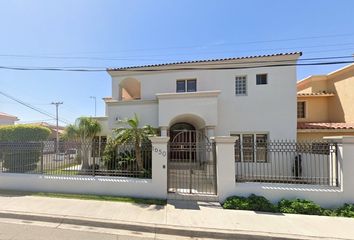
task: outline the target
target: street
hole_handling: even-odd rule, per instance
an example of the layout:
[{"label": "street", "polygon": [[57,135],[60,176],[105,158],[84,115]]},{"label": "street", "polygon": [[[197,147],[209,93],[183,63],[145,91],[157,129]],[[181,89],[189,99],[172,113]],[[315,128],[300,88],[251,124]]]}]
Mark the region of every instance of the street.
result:
[{"label": "street", "polygon": [[90,240],[122,240],[120,239],[129,240],[156,239],[154,234],[149,234],[145,233],[143,234],[117,230],[104,229],[95,229],[91,227],[87,227],[77,226],[74,227],[70,226],[55,226],[59,224],[37,223],[20,220],[1,219],[0,224],[0,240],[71,240],[77,240],[81,239]]}]

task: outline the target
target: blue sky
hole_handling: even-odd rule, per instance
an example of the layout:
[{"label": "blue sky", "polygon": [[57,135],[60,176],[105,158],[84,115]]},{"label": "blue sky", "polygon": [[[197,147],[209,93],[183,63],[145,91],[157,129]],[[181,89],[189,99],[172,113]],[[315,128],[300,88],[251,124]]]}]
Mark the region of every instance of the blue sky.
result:
[{"label": "blue sky", "polygon": [[[0,66],[53,67],[114,67],[186,60],[231,57],[294,51],[303,51],[303,58],[334,56],[347,56],[354,53],[354,1],[346,0],[333,1],[329,0],[266,1],[262,0],[238,1],[234,0],[202,1],[179,0],[174,1],[158,0],[154,1],[134,0],[119,1],[97,0],[63,0],[57,1],[37,0],[0,0]],[[0,90],[31,104],[54,114],[56,109],[49,103],[56,100],[65,102],[60,108],[60,117],[71,121],[82,115],[94,115],[94,102],[89,96],[97,96],[98,115],[104,115],[104,103],[100,98],[111,95],[111,82],[107,73],[52,72],[48,71],[20,71],[0,70]],[[0,111],[18,116],[22,122],[45,121],[54,122],[48,117],[20,105],[0,95]],[[334,66],[298,67],[298,80],[310,74],[326,73],[342,66]]]}]

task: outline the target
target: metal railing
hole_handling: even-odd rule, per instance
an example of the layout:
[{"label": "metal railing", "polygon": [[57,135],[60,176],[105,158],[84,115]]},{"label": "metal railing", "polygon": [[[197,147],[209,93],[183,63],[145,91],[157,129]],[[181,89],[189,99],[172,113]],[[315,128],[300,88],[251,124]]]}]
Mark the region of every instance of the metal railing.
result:
[{"label": "metal railing", "polygon": [[334,186],[340,186],[340,172],[338,169],[337,148],[337,144],[324,141],[308,142],[282,141],[267,141],[245,142],[236,141],[235,146],[236,182],[253,182],[276,183],[299,184],[308,184]]},{"label": "metal railing", "polygon": [[56,151],[56,141],[32,142],[0,142],[0,172],[7,173],[44,174],[48,175],[80,175],[130,177],[137,178],[151,178],[151,168],[152,151],[151,142],[147,141],[137,146],[133,143],[128,143],[119,145],[115,145],[110,142],[93,140],[88,142],[70,141],[63,141],[59,142],[58,151]]}]

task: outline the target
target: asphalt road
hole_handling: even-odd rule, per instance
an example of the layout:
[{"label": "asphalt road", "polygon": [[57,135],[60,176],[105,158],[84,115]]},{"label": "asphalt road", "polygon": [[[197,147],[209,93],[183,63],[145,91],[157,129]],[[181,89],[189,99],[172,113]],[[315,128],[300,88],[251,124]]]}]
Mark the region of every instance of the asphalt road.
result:
[{"label": "asphalt road", "polygon": [[79,230],[77,230],[58,228],[54,226],[43,226],[35,225],[31,222],[27,223],[24,221],[21,223],[6,223],[0,222],[0,239],[3,240],[78,240],[82,239],[87,240],[143,240],[157,239],[153,236],[144,236],[144,234],[139,235],[139,233],[118,233],[120,232],[112,233],[108,233],[98,229],[91,229],[83,227],[75,227]]}]

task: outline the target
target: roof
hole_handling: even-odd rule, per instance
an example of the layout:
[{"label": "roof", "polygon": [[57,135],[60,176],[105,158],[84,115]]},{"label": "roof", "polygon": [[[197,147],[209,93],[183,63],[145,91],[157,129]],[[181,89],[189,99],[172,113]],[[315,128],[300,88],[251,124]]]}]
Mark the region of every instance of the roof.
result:
[{"label": "roof", "polygon": [[320,97],[324,96],[322,97],[331,96],[335,96],[335,94],[333,93],[328,92],[324,91],[323,92],[311,93],[297,93],[297,96],[300,97]]},{"label": "roof", "polygon": [[297,125],[297,129],[318,129],[337,130],[344,130],[353,129],[354,131],[354,123],[320,123],[302,122],[298,122]]},{"label": "roof", "polygon": [[302,56],[302,52],[291,52],[289,53],[281,53],[265,55],[244,56],[242,57],[222,58],[217,59],[199,60],[189,61],[185,61],[169,63],[156,64],[148,65],[133,66],[125,67],[111,68],[107,68],[107,71],[116,71],[133,69],[142,68],[158,67],[162,66],[179,65],[185,64],[206,63],[214,63],[228,61],[240,60],[258,58],[263,58],[281,56],[298,55]]},{"label": "roof", "polygon": [[6,113],[0,112],[0,118],[8,118],[18,120],[20,120],[16,117],[18,116],[11,115]]},{"label": "roof", "polygon": [[321,80],[327,80],[327,78],[336,74],[347,71],[353,69],[354,69],[354,63],[352,64],[350,64],[327,74],[323,75],[311,75],[297,82],[297,85],[301,85],[306,83],[306,82],[310,81],[315,78],[321,78]]},{"label": "roof", "polygon": [[[56,131],[56,125],[47,123],[48,122],[37,122],[29,124],[32,125],[37,125],[49,128],[52,130]],[[66,128],[64,127],[59,125],[58,128],[59,131],[57,132],[60,132],[60,130],[64,130]]]}]

